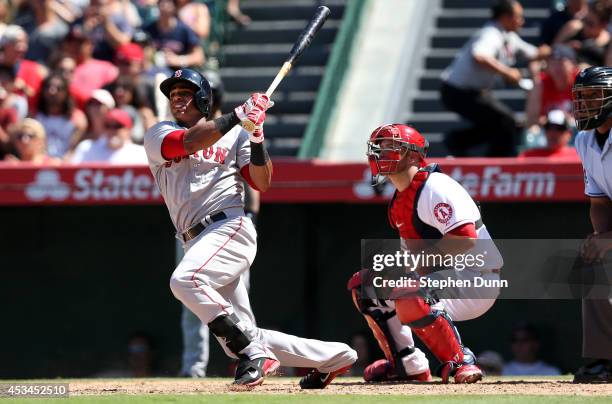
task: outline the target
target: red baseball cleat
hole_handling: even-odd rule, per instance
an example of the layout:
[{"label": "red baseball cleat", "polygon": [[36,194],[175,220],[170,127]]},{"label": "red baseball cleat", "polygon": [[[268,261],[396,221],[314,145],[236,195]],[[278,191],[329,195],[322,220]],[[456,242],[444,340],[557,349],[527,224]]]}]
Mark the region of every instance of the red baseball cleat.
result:
[{"label": "red baseball cleat", "polygon": [[442,370],[441,375],[443,383],[448,383],[450,376],[454,375],[454,379],[456,384],[468,384],[475,383],[481,380],[483,376],[481,369],[477,366],[472,364],[464,364],[460,366],[452,362],[448,362],[450,363],[445,364]]}]

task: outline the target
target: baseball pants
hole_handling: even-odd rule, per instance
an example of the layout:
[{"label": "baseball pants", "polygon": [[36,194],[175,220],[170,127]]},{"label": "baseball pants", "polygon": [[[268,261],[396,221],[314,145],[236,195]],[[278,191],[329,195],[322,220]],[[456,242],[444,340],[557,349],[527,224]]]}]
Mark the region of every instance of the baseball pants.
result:
[{"label": "baseball pants", "polygon": [[[210,332],[207,324],[201,322],[199,318],[194,314],[184,305],[182,305],[181,322],[181,327],[183,339],[183,348],[182,361],[180,375],[182,376],[198,378],[205,377],[209,360],[209,346]],[[250,272],[248,269],[241,277],[249,291],[249,278]],[[181,249],[177,250],[178,264],[184,255]]]},{"label": "baseball pants", "polygon": [[[256,232],[251,220],[236,209],[230,209],[224,211],[229,218],[210,225],[197,237],[184,245],[185,255],[171,276],[170,285],[173,294],[206,325],[221,314],[229,315],[235,313],[246,326],[246,333],[252,341],[260,344],[272,353],[266,356],[278,358],[282,366],[316,368],[322,372],[329,372],[352,364],[356,359],[356,353],[347,344],[301,338],[279,332],[256,327],[245,283],[241,280],[241,274],[249,268],[255,258],[256,250]],[[220,341],[223,348],[230,357],[236,356]]]},{"label": "baseball pants", "polygon": [[[483,295],[473,299],[441,299],[431,307],[437,310],[445,311],[453,321],[465,321],[477,318],[484,314],[492,307],[495,302],[495,298],[489,295],[493,294],[497,295],[492,288],[487,289],[483,287],[482,291]],[[397,352],[409,347],[415,347],[413,336],[410,327],[401,323],[396,315],[387,320],[387,325],[395,343]],[[425,355],[418,347],[413,353],[402,358],[402,362],[407,376],[421,373],[429,368],[429,362]],[[385,305],[380,305],[376,308],[384,312],[388,312],[395,309],[394,301],[385,301]],[[487,280],[499,280],[499,274],[495,273],[488,273],[481,276]],[[472,276],[469,271],[465,271],[465,278]]]},{"label": "baseball pants", "polygon": [[608,359],[612,360],[612,299],[585,299],[582,301],[583,333],[583,357],[591,359]]}]

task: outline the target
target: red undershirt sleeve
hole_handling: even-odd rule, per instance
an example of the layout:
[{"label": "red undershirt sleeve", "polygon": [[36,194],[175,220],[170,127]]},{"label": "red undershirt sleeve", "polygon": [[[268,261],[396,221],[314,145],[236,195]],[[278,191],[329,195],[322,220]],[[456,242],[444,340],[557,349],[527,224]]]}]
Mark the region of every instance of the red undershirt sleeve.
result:
[{"label": "red undershirt sleeve", "polygon": [[162,141],[161,150],[162,157],[167,160],[172,160],[179,157],[183,157],[188,155],[184,147],[183,140],[186,130],[176,130],[166,135]]},{"label": "red undershirt sleeve", "polygon": [[240,172],[242,176],[249,185],[254,189],[259,191],[258,187],[255,185],[250,175],[249,168],[250,164],[247,164],[241,168]]},{"label": "red undershirt sleeve", "polygon": [[447,233],[457,236],[459,236],[473,238],[477,238],[477,234],[476,229],[474,223],[466,223],[454,229]]}]

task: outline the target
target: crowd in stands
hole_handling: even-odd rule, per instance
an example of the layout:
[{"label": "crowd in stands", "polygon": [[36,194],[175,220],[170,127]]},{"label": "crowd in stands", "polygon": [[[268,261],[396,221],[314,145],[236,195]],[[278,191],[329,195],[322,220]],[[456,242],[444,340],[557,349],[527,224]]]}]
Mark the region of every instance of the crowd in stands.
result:
[{"label": "crowd in stands", "polygon": [[157,92],[158,83],[179,67],[214,68],[221,35],[215,35],[215,13],[220,10],[237,24],[248,25],[251,19],[240,11],[239,0],[0,0],[0,162],[15,164],[22,161],[37,164],[53,164],[104,161],[118,164],[147,163],[142,143],[146,129],[167,116],[167,103]]},{"label": "crowd in stands", "polygon": [[[44,164],[89,161],[103,157],[119,163],[144,161],[141,145],[146,129],[167,115],[167,105],[156,89],[158,83],[179,67],[205,68],[214,64],[219,42],[215,35],[215,10],[224,7],[227,16],[240,25],[248,25],[251,19],[241,12],[238,0],[0,0],[0,161],[15,163],[21,161]],[[571,147],[574,129],[571,113],[571,86],[580,69],[592,65],[612,64],[611,30],[612,0],[567,0],[542,23],[539,44],[529,44],[518,36],[524,22],[522,5],[516,0],[500,0],[495,3],[491,20],[462,50],[444,73],[441,97],[447,108],[472,123],[472,127],[447,134],[449,154],[456,156],[540,156],[577,158]],[[524,120],[519,120],[514,112],[494,96],[492,90],[499,87],[499,78],[528,90]],[[520,56],[529,61],[528,67],[515,68]],[[559,126],[558,111],[564,112],[566,120]],[[111,128],[123,124],[118,134]],[[570,133],[569,139],[562,127],[567,125]],[[533,84],[523,85],[528,76]],[[551,115],[557,118],[553,124],[549,123]]]},{"label": "crowd in stands", "polygon": [[[469,41],[444,73],[441,97],[448,110],[455,112],[471,123],[471,127],[453,131],[447,135],[446,141],[450,154],[457,156],[524,157],[579,158],[571,145],[575,129],[572,113],[572,85],[577,74],[584,68],[595,65],[610,65],[612,61],[612,48],[610,44],[612,0],[571,0],[551,2],[551,6],[560,6],[541,24],[539,44],[529,44],[519,37],[519,33],[524,23],[523,8],[519,0],[499,0],[494,3],[491,20]],[[520,120],[515,112],[494,96],[493,90],[502,87],[501,80],[526,90],[525,118]],[[521,59],[528,64],[525,68],[517,68]],[[562,121],[560,113],[566,116]]]}]

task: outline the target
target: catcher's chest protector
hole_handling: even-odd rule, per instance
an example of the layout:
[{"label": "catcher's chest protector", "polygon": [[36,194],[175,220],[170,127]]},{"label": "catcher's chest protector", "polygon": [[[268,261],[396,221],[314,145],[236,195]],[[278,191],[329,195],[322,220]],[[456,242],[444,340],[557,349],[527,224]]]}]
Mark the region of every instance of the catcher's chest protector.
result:
[{"label": "catcher's chest protector", "polygon": [[400,193],[396,191],[389,205],[388,212],[388,216],[391,227],[399,231],[401,239],[441,239],[443,235],[438,229],[425,223],[419,218],[417,210],[417,205],[422,191],[429,176],[434,172],[441,172],[437,164],[430,164],[417,172],[408,188]]}]

